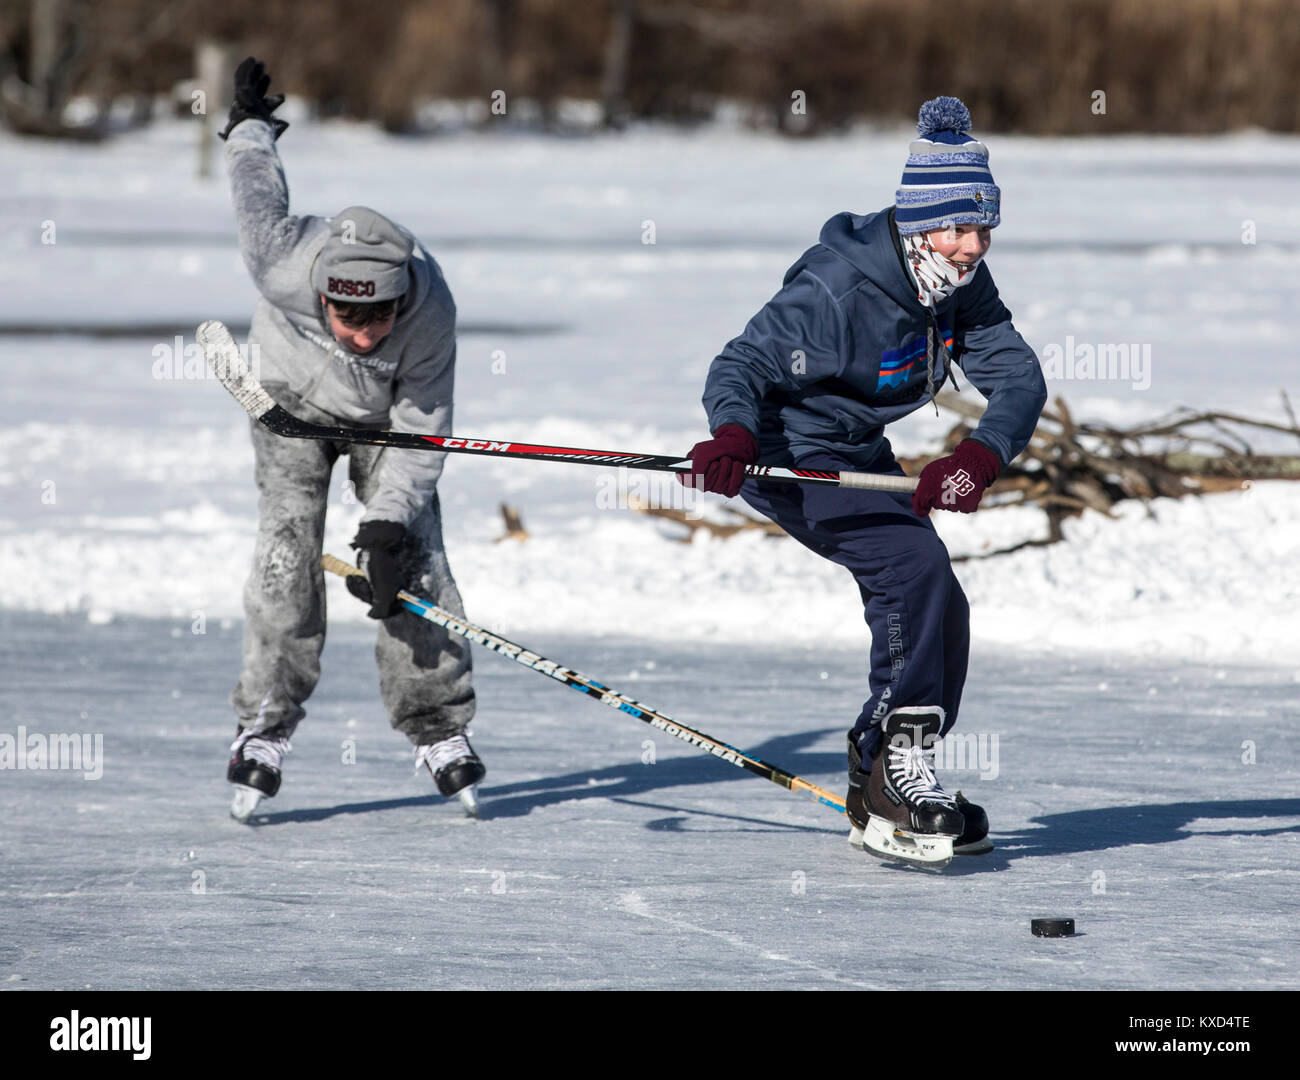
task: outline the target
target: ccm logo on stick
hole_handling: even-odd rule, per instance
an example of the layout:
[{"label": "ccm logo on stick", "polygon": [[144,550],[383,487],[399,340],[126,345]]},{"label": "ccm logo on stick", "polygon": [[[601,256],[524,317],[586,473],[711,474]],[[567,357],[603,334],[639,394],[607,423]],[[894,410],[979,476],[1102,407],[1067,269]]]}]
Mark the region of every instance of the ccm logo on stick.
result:
[{"label": "ccm logo on stick", "polygon": [[440,444],[447,447],[461,447],[474,450],[501,451],[509,450],[512,444],[471,439],[451,438],[444,438],[440,440]]},{"label": "ccm logo on stick", "polygon": [[341,279],[330,277],[328,281],[328,291],[333,294],[339,294],[351,296],[373,296],[375,292],[375,281]]}]

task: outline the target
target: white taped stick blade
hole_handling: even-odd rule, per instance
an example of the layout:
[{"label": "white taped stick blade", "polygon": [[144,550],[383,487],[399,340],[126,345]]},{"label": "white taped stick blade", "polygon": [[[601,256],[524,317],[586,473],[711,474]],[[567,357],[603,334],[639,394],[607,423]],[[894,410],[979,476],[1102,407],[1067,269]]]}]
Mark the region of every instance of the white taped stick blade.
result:
[{"label": "white taped stick blade", "polygon": [[254,377],[228,328],[219,321],[209,320],[200,325],[196,332],[196,338],[211,370],[243,408],[254,418],[259,418],[275,407],[275,402]]}]

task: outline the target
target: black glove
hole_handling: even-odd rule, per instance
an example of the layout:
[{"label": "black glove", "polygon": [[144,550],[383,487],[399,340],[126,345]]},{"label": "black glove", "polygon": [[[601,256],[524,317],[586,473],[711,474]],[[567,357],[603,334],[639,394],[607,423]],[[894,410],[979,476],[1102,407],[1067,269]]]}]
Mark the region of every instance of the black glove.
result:
[{"label": "black glove", "polygon": [[405,526],[387,521],[369,521],[362,523],[351,546],[359,552],[358,562],[366,577],[351,575],[344,580],[350,593],[372,605],[368,615],[376,619],[385,619],[403,610],[397,600],[397,592],[404,586],[399,561],[399,554],[406,536]]},{"label": "black glove", "polygon": [[289,125],[287,121],[274,118],[271,113],[285,101],[283,95],[266,96],[271,79],[261,62],[249,56],[239,64],[234,77],[235,99],[230,112],[228,125],[219,135],[225,141],[233,128],[243,120],[253,118],[264,120],[272,126],[276,140]]}]

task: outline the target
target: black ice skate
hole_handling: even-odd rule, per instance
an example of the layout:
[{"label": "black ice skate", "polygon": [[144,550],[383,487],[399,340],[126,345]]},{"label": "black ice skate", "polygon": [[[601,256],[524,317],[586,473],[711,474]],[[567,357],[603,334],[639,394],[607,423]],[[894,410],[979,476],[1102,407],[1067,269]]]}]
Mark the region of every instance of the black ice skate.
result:
[{"label": "black ice skate", "polygon": [[956,806],[962,813],[964,821],[964,828],[960,837],[954,842],[953,849],[955,855],[973,855],[984,854],[993,850],[994,846],[987,836],[989,828],[987,815],[982,807],[969,802],[959,790],[955,796]]},{"label": "black ice skate", "polygon": [[880,857],[938,870],[949,864],[954,853],[954,844],[965,831],[965,820],[955,798],[942,790],[934,772],[934,745],[945,721],[942,708],[935,706],[895,708],[882,719],[882,747],[868,775],[862,773],[856,746],[850,742],[850,780],[846,808],[851,824],[850,842]]},{"label": "black ice skate", "polygon": [[241,727],[237,729],[237,736],[231,747],[231,757],[228,765],[227,780],[236,786],[230,813],[237,820],[246,823],[263,797],[272,797],[277,794],[281,781],[281,763],[284,755],[291,750],[289,736],[281,729],[275,728],[261,732]]},{"label": "black ice skate", "polygon": [[415,747],[416,770],[422,765],[427,767],[443,797],[458,796],[468,815],[477,818],[479,814],[476,786],[486,775],[486,769],[464,735],[456,735],[433,744]]},{"label": "black ice skate", "polygon": [[[861,771],[861,756],[850,732],[849,739],[849,789],[846,801],[846,811],[851,824],[850,843],[858,847],[863,847],[863,835],[867,826],[869,814],[865,802],[868,773]],[[953,855],[979,855],[992,851],[994,846],[988,837],[988,818],[983,808],[968,801],[959,790],[955,796],[956,806],[963,814],[964,826],[961,836],[953,843]]]}]

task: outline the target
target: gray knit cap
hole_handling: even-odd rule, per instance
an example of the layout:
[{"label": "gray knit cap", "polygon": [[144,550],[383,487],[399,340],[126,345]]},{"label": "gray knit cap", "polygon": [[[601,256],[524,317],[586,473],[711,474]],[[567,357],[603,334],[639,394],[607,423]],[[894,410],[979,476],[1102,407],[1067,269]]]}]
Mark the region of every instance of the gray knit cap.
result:
[{"label": "gray knit cap", "polygon": [[408,290],[408,266],[413,250],[411,236],[382,215],[367,207],[355,206],[344,209],[330,221],[330,233],[311,270],[311,281],[316,290],[330,300],[355,303],[376,302],[398,298]]}]

